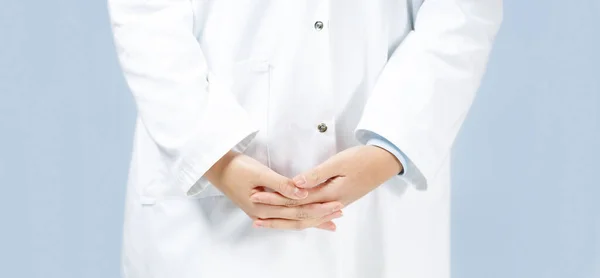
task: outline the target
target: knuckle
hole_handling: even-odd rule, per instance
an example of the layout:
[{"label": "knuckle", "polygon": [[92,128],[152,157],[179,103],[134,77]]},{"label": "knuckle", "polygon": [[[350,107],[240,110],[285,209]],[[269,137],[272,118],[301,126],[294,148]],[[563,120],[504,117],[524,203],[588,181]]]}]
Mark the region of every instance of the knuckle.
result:
[{"label": "knuckle", "polygon": [[296,218],[302,220],[307,219],[309,218],[309,214],[305,211],[307,210],[302,209],[298,209],[296,212]]},{"label": "knuckle", "polygon": [[286,199],[284,203],[285,206],[290,207],[298,206],[299,205],[299,201],[298,200],[290,199]]},{"label": "knuckle", "polygon": [[320,181],[320,169],[318,168],[316,168],[311,172],[309,177],[312,182],[317,183]]},{"label": "knuckle", "polygon": [[253,176],[254,179],[251,178],[250,181],[252,185],[261,184],[264,178],[264,172],[262,171],[257,171]]},{"label": "knuckle", "polygon": [[278,186],[278,190],[281,192],[288,192],[290,191],[289,186],[289,184],[287,180],[279,182]]},{"label": "knuckle", "polygon": [[279,183],[277,186],[277,191],[280,192],[286,192],[284,191],[285,189],[285,184],[283,183]]}]

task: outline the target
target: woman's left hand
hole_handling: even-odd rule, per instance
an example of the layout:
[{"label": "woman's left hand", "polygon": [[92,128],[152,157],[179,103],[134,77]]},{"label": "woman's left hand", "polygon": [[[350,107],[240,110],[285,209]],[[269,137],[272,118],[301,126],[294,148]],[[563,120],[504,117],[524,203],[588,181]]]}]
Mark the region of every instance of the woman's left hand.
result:
[{"label": "woman's left hand", "polygon": [[[308,204],[337,201],[346,206],[359,199],[395,175],[402,171],[402,165],[393,154],[379,147],[367,145],[354,147],[340,152],[321,164],[310,170],[293,178],[296,187],[309,189],[309,193],[307,198],[300,200],[289,199],[276,192],[257,192],[250,196],[251,202],[281,206],[298,206]],[[261,227],[277,229],[286,228],[293,224],[280,219],[256,219],[254,224]],[[335,231],[335,225],[330,221],[327,225]]]}]

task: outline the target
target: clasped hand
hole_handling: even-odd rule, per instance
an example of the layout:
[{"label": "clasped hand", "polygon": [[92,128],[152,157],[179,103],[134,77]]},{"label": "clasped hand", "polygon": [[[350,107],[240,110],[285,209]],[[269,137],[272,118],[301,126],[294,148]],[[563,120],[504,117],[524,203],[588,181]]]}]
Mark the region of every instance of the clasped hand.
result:
[{"label": "clasped hand", "polygon": [[207,179],[217,187],[251,218],[255,227],[294,230],[313,228],[335,231],[336,227],[332,220],[341,217],[343,208],[362,197],[402,170],[402,166],[392,154],[376,146],[358,146],[343,151],[333,156],[321,164],[291,179],[280,175],[253,159],[242,154],[231,152],[226,155],[209,170],[206,175]]}]

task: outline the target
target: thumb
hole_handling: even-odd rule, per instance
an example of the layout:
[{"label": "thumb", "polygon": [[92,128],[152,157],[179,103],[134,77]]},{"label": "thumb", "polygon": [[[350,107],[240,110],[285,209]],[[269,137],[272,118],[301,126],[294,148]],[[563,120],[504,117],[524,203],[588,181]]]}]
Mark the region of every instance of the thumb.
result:
[{"label": "thumb", "polygon": [[339,170],[337,164],[331,159],[330,159],[304,173],[300,174],[293,178],[294,183],[296,187],[303,188],[311,188],[315,187],[328,180],[339,175]]},{"label": "thumb", "polygon": [[308,193],[305,189],[297,188],[292,180],[286,177],[279,174],[272,170],[267,168],[260,176],[259,181],[260,185],[273,190],[288,198],[293,199],[303,199],[307,197]]}]

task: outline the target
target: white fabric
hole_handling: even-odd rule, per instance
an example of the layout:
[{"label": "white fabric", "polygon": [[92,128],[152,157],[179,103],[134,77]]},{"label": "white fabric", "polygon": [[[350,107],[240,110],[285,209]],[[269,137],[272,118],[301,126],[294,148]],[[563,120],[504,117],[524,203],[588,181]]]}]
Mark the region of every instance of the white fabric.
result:
[{"label": "white fabric", "polygon": [[[369,0],[318,0],[296,1],[253,0],[109,0],[109,9],[118,57],[139,112],[130,171],[125,217],[122,266],[124,278],[267,277],[385,277],[438,278],[449,277],[449,155],[452,144],[477,90],[502,16],[501,0],[433,0],[421,1]],[[343,149],[366,142],[368,132],[380,134],[403,151],[416,169],[409,175],[397,176],[346,209],[335,233],[312,229],[299,232],[253,229],[248,217],[201,176],[228,150],[234,149],[245,153],[284,175],[291,177],[320,163]],[[329,128],[322,134],[316,127],[324,122]],[[315,21],[323,21],[324,29],[315,28]]]}]

